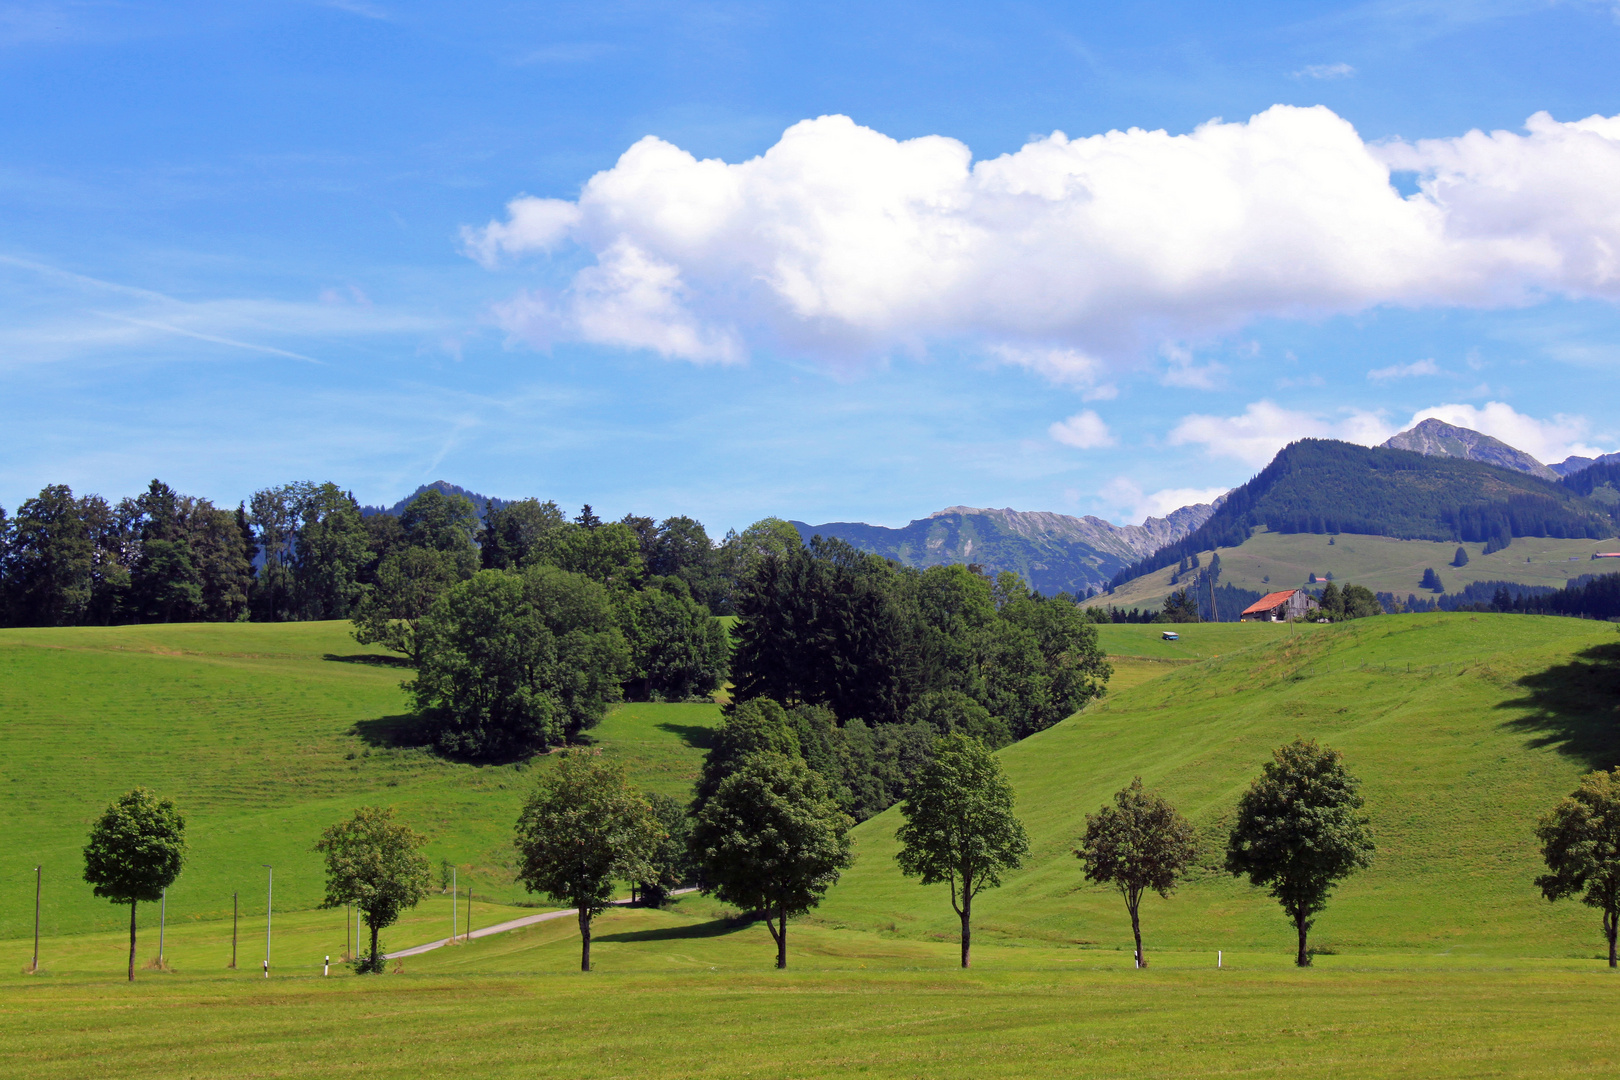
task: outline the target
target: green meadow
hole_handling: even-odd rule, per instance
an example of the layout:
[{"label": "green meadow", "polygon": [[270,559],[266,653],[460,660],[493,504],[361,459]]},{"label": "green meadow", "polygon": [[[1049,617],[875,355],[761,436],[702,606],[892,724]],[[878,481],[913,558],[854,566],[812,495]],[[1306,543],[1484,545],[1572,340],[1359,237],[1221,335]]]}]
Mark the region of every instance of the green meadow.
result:
[{"label": "green meadow", "polygon": [[[318,910],[322,881],[312,843],[322,827],[364,802],[393,804],[474,887],[475,928],[544,910],[510,880],[511,821],[541,759],[528,766],[479,767],[442,761],[415,744],[396,662],[355,646],[344,623],[0,631],[0,817],[7,839],[0,897],[0,1058],[7,1076],[419,1076],[433,1070],[476,1076],[1023,1076],[1298,1075],[1579,1075],[1614,1068],[1620,1040],[1602,1020],[1620,985],[1602,962],[1596,912],[1539,899],[1534,821],[1589,769],[1620,761],[1620,635],[1611,624],[1518,616],[1431,614],[1330,625],[1189,624],[1169,643],[1156,625],[1099,628],[1117,673],[1109,693],[1078,716],[1000,753],[1032,840],[1029,864],[975,904],[975,968],[955,970],[955,919],[943,890],[902,877],[893,864],[895,809],[856,828],[857,861],[816,913],[790,926],[790,970],[775,973],[766,930],[697,895],[662,911],[618,910],[602,916],[595,937],[596,972],[580,976],[574,920],[558,919],[405,959],[396,974],[365,980],[319,964],[346,946],[344,913]],[[1315,968],[1291,967],[1291,929],[1271,900],[1219,871],[1221,839],[1239,794],[1276,744],[1311,735],[1340,749],[1363,782],[1379,852],[1374,867],[1342,884],[1314,929]],[[170,893],[164,970],[144,969],[133,987],[122,982],[125,910],[94,900],[78,877],[85,829],[110,798],[137,782],[174,796],[191,819],[192,862]],[[1136,774],[1178,804],[1207,842],[1202,865],[1173,897],[1143,903],[1148,970],[1131,969],[1129,923],[1117,894],[1083,883],[1072,849],[1086,817]],[[632,704],[616,709],[592,735],[649,789],[684,793],[720,713],[715,705]],[[451,898],[436,894],[385,935],[393,949],[449,934]],[[262,979],[265,862],[277,866],[272,979]],[[41,974],[30,976],[34,864],[46,866]],[[232,890],[242,892],[238,970],[229,970]],[[155,958],[157,911],[142,907],[142,962]]]},{"label": "green meadow", "polygon": [[[1620,539],[1601,540],[1516,537],[1508,548],[1486,555],[1483,542],[1437,542],[1358,534],[1340,534],[1330,539],[1327,535],[1270,533],[1261,527],[1240,547],[1217,549],[1222,562],[1221,584],[1262,592],[1305,586],[1314,572],[1320,579],[1331,572],[1336,582],[1360,584],[1376,592],[1390,592],[1404,600],[1411,593],[1422,598],[1433,595],[1420,586],[1425,568],[1437,570],[1447,592],[1460,592],[1469,583],[1498,580],[1561,588],[1572,578],[1605,569],[1591,560],[1592,553],[1620,551]],[[1090,605],[1158,608],[1173,589],[1170,580],[1176,569],[1173,565],[1142,576],[1089,601]],[[1450,566],[1459,545],[1467,551],[1470,561],[1461,569]],[[1214,551],[1201,553],[1201,562],[1207,566]]]}]

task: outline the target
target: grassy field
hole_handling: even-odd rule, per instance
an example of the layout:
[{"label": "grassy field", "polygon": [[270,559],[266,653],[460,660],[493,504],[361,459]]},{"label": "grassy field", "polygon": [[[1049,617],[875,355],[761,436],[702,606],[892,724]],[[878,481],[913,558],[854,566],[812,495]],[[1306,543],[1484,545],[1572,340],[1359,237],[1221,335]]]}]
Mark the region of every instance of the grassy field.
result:
[{"label": "grassy field", "polygon": [[[1118,673],[1109,693],[1076,718],[1001,752],[1033,843],[1030,863],[977,902],[975,969],[955,971],[955,920],[942,890],[901,877],[893,863],[894,810],[856,828],[857,861],[817,913],[791,926],[791,970],[776,974],[766,930],[707,899],[690,896],[666,911],[611,911],[597,924],[594,974],[579,976],[577,929],[566,918],[413,957],[383,979],[318,971],[346,947],[344,914],[317,910],[320,868],[308,848],[319,828],[362,801],[392,802],[477,884],[476,927],[527,914],[502,862],[529,770],[447,764],[410,745],[399,667],[354,648],[342,624],[0,631],[0,814],[9,840],[1,890],[8,961],[0,967],[0,1070],[30,1077],[419,1076],[432,1071],[478,1076],[1079,1076],[1244,1075],[1405,1076],[1584,1075],[1614,1068],[1620,1040],[1602,1020],[1620,985],[1601,962],[1596,913],[1539,899],[1533,821],[1589,768],[1620,761],[1620,638],[1612,625],[1563,619],[1459,614],[1388,617],[1332,626],[1186,625],[1172,644],[1155,625],[1099,628]],[[1378,863],[1340,887],[1315,929],[1316,967],[1291,969],[1291,930],[1271,900],[1217,870],[1219,842],[1238,795],[1274,746],[1299,734],[1339,747],[1365,783]],[[148,970],[125,986],[122,910],[92,900],[77,876],[85,826],[110,797],[138,780],[175,794],[191,816],[195,859],[171,893],[165,971]],[[1089,812],[1138,773],[1190,815],[1208,845],[1203,867],[1173,898],[1143,904],[1150,969],[1132,971],[1128,922],[1117,894],[1083,884],[1071,849]],[[719,711],[711,705],[633,705],[616,710],[594,734],[646,786],[678,795],[688,787]],[[447,935],[450,899],[436,894],[385,936],[394,949]],[[41,975],[29,976],[32,865],[43,858],[49,874]],[[263,861],[277,863],[273,979],[263,980]],[[238,971],[229,971],[231,888],[243,890]],[[143,908],[141,961],[156,955],[155,908]]]},{"label": "grassy field", "polygon": [[[1379,853],[1374,868],[1341,885],[1312,935],[1317,945],[1350,953],[1402,951],[1493,956],[1591,957],[1598,950],[1597,918],[1579,904],[1548,905],[1532,885],[1539,863],[1533,829],[1536,819],[1590,768],[1620,762],[1616,707],[1620,702],[1620,638],[1610,624],[1517,616],[1434,614],[1377,618],[1307,629],[1233,624],[1189,626],[1182,648],[1211,656],[1110,696],[1077,717],[1000,752],[1033,844],[1029,865],[975,903],[977,935],[988,941],[1128,943],[1129,928],[1120,899],[1111,891],[1084,885],[1072,850],[1090,813],[1136,775],[1171,799],[1198,826],[1207,846],[1203,870],[1169,901],[1150,896],[1142,908],[1148,947],[1286,951],[1291,932],[1272,900],[1219,870],[1220,846],[1238,797],[1274,747],[1297,736],[1315,737],[1341,750],[1363,781]],[[943,887],[921,887],[894,868],[896,809],[856,829],[858,860],[814,917],[825,925],[946,940],[957,931]],[[1134,631],[1140,651],[1156,647],[1147,627],[1109,627],[1110,646],[1120,651]]]},{"label": "grassy field", "polygon": [[[430,857],[454,864],[485,901],[527,901],[508,873],[511,826],[533,778],[525,765],[483,767],[445,762],[413,743],[401,681],[410,674],[390,657],[356,646],[345,622],[0,630],[0,817],[8,836],[0,878],[0,939],[32,933],[34,865],[44,865],[43,923],[47,934],[113,929],[128,911],[94,899],[80,879],[87,827],[111,799],[138,783],[175,798],[188,817],[192,860],[169,894],[171,919],[227,918],[237,890],[245,912],[263,917],[266,862],[276,867],[276,907],[294,911],[316,906],[324,885],[318,857],[310,848],[324,827],[366,803],[394,805],[413,826],[431,837]],[[624,756],[638,783],[678,795],[688,790],[719,709],[710,704],[633,705],[618,708],[593,733],[607,753]],[[157,911],[143,905],[140,922],[156,927]]]},{"label": "grassy field", "polygon": [[[1500,580],[1562,588],[1571,577],[1615,568],[1591,562],[1592,552],[1620,550],[1620,540],[1573,540],[1518,538],[1506,549],[1485,556],[1483,543],[1443,543],[1341,533],[1330,547],[1327,535],[1269,533],[1262,528],[1240,547],[1217,549],[1222,562],[1221,583],[1262,592],[1304,586],[1313,572],[1320,578],[1331,572],[1337,582],[1361,584],[1377,592],[1390,592],[1404,599],[1408,594],[1433,595],[1419,587],[1425,567],[1438,571],[1447,592],[1458,592],[1470,582]],[[1176,568],[1170,566],[1135,579],[1112,593],[1091,599],[1091,605],[1158,608],[1172,589],[1170,580]],[[1469,563],[1460,569],[1449,566],[1459,545],[1468,550]],[[1204,552],[1200,557],[1205,566],[1214,552]]]},{"label": "grassy field", "polygon": [[1138,973],[1125,952],[1051,945],[985,946],[971,972],[956,971],[951,946],[884,935],[794,927],[791,969],[769,971],[772,949],[763,927],[712,921],[680,911],[609,913],[599,922],[594,973],[577,974],[577,938],[562,920],[409,959],[402,973],[379,978],[222,972],[145,973],[133,987],[111,978],[0,975],[0,1071],[42,1079],[83,1077],[415,1077],[440,1074],[485,1077],[998,1077],[1323,1076],[1328,1077],[1581,1076],[1604,1072],[1620,1061],[1620,1034],[1599,1018],[1620,1001],[1620,981],[1593,962],[1360,956],[1319,958],[1314,969],[1295,970],[1278,954],[1227,953],[1220,971],[1209,952],[1163,952]]}]

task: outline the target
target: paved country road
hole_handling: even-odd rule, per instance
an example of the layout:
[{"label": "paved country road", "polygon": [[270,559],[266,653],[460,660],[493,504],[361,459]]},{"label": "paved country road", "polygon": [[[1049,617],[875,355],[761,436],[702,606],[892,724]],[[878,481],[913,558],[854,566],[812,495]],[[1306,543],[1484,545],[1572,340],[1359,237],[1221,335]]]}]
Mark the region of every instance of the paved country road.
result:
[{"label": "paved country road", "polygon": [[[578,909],[571,908],[527,916],[475,930],[468,934],[459,935],[455,939],[445,938],[411,948],[384,954],[384,960],[398,959],[422,954],[446,946],[454,940],[485,937],[559,918],[576,916]],[[682,895],[697,891],[694,887],[672,891],[670,895]],[[628,898],[614,901],[614,905],[626,906],[630,904]]]}]

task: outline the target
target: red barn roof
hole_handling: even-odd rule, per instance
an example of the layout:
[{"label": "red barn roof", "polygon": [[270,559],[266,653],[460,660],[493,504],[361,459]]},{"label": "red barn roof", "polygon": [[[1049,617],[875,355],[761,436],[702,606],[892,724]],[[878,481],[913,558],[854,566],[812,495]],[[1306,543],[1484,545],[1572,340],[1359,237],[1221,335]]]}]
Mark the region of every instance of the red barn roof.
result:
[{"label": "red barn roof", "polygon": [[1241,615],[1255,614],[1271,610],[1287,602],[1297,590],[1291,589],[1272,593],[1266,595],[1244,610]]}]

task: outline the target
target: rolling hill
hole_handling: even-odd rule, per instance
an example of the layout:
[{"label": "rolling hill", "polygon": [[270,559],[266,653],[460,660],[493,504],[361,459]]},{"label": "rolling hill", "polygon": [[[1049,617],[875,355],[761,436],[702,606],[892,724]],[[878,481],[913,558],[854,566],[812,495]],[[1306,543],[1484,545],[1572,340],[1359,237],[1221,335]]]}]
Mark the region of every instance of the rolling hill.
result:
[{"label": "rolling hill", "polygon": [[[139,783],[174,798],[188,818],[192,858],[170,893],[170,918],[229,918],[234,889],[262,906],[265,862],[275,866],[278,910],[310,909],[320,901],[323,885],[319,857],[310,849],[321,829],[363,804],[393,804],[413,826],[430,836],[429,856],[460,866],[460,880],[489,901],[530,903],[509,873],[511,828],[537,765],[475,766],[446,762],[412,743],[398,659],[355,645],[346,622],[323,623],[150,625],[114,627],[0,630],[0,822],[9,841],[0,878],[0,938],[20,936],[32,930],[33,866],[45,867],[44,932],[71,933],[118,926],[123,909],[95,899],[81,880],[82,848],[89,825],[111,799]],[[607,753],[624,756],[638,783],[678,796],[689,789],[719,709],[709,704],[631,704],[616,709],[592,734]],[[157,919],[146,904],[140,922]]]},{"label": "rolling hill", "polygon": [[[1374,618],[1330,627],[1215,624],[1183,627],[1182,641],[1165,643],[1149,625],[1099,628],[1120,673],[1108,697],[1083,713],[1001,752],[1034,842],[1031,861],[977,907],[985,943],[1116,948],[1128,932],[1115,895],[1083,886],[1070,850],[1087,813],[1138,773],[1184,808],[1210,843],[1204,869],[1171,902],[1151,901],[1146,916],[1150,948],[1285,949],[1289,930],[1270,901],[1218,871],[1216,847],[1236,797],[1274,745],[1301,734],[1338,746],[1364,781],[1381,854],[1375,868],[1344,885],[1318,926],[1318,944],[1347,951],[1466,949],[1484,955],[1589,956],[1596,943],[1596,921],[1579,905],[1547,906],[1529,884],[1536,867],[1532,822],[1588,768],[1620,761],[1620,730],[1613,725],[1620,646],[1609,624],[1539,617],[1444,614]],[[228,918],[231,890],[257,895],[266,861],[277,866],[278,910],[312,909],[320,895],[319,863],[309,847],[320,828],[362,802],[388,802],[432,838],[430,856],[457,864],[485,903],[525,901],[505,866],[510,825],[529,781],[523,768],[448,764],[405,744],[398,668],[349,644],[344,623],[9,631],[0,637],[0,707],[4,712],[0,817],[13,841],[0,891],[3,937],[28,933],[33,864],[47,866],[46,932],[115,930],[118,913],[76,880],[87,822],[113,795],[139,781],[176,795],[190,816],[194,860],[170,894],[170,919]],[[925,941],[949,939],[954,919],[941,892],[901,877],[892,862],[896,810],[857,827],[858,860],[811,922]],[[687,789],[718,711],[710,705],[639,705],[620,708],[595,733],[607,752],[623,755],[642,784],[674,794]],[[676,906],[687,919],[712,919],[715,905],[701,899]]]},{"label": "rolling hill", "polygon": [[[1592,956],[1600,943],[1596,914],[1576,904],[1549,905],[1532,885],[1539,863],[1533,831],[1536,820],[1589,769],[1619,763],[1620,642],[1609,624],[1504,615],[1431,614],[1381,617],[1324,627],[1213,624],[1183,627],[1183,644],[1210,656],[1107,698],[1081,714],[1000,752],[1032,839],[1029,864],[976,903],[976,935],[990,941],[1091,943],[1104,948],[1128,947],[1130,927],[1117,893],[1083,884],[1072,850],[1086,817],[1137,774],[1184,810],[1207,843],[1203,869],[1168,902],[1153,897],[1143,905],[1148,948],[1287,949],[1290,929],[1271,900],[1219,870],[1219,845],[1237,798],[1272,748],[1297,736],[1314,737],[1343,751],[1362,780],[1379,852],[1375,866],[1340,886],[1312,936],[1320,947],[1361,952],[1418,951],[1491,955]],[[921,887],[894,869],[896,809],[858,827],[858,860],[814,917],[820,924],[949,939],[956,922],[942,887]],[[1109,651],[1151,655],[1160,648],[1156,627],[1103,627]]]}]

